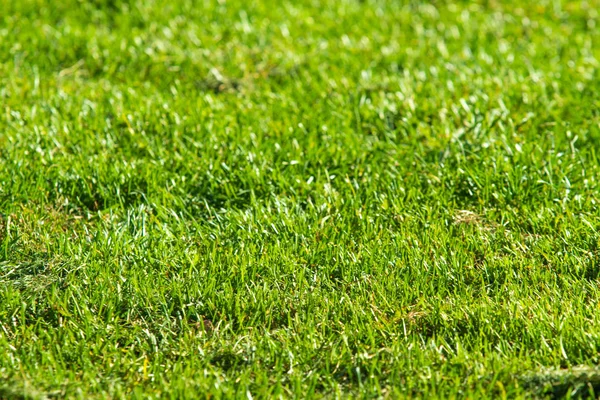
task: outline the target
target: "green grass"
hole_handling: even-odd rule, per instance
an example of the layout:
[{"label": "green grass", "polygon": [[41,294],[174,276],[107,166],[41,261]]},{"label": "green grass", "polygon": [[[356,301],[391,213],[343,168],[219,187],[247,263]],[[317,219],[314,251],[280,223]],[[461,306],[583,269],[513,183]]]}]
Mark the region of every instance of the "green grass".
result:
[{"label": "green grass", "polygon": [[244,1],[0,0],[0,398],[386,397],[449,398],[593,397],[600,394],[600,158],[600,3],[596,1],[397,1],[359,0]]}]

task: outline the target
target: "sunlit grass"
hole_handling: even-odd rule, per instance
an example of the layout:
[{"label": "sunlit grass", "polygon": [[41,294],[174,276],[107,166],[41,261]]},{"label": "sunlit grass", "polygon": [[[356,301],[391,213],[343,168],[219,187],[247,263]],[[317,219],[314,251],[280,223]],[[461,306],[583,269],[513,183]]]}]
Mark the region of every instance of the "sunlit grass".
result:
[{"label": "sunlit grass", "polygon": [[86,1],[0,0],[0,397],[148,398],[247,397],[460,397],[597,396],[600,339],[599,226],[600,63],[600,4],[596,1],[481,2],[319,1]]}]

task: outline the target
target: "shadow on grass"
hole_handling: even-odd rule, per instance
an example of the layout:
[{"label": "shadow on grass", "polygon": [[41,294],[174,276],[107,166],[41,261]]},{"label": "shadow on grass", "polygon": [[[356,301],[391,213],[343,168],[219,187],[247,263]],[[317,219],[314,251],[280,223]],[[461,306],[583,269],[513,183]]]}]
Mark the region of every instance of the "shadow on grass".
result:
[{"label": "shadow on grass", "polygon": [[533,395],[551,399],[574,398],[596,398],[600,392],[600,369],[586,366],[579,366],[569,369],[562,369],[558,370],[550,369],[531,374],[525,375],[521,378],[524,388],[531,392]]}]

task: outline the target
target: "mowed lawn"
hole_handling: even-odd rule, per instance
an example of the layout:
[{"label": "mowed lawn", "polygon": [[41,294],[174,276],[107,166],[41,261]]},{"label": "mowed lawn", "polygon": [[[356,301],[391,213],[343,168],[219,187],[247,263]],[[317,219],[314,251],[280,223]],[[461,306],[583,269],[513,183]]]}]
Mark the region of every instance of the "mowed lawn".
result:
[{"label": "mowed lawn", "polygon": [[0,398],[436,398],[594,397],[600,395],[600,159],[600,5],[599,1],[463,1],[301,0],[295,1],[193,0],[0,0]]}]

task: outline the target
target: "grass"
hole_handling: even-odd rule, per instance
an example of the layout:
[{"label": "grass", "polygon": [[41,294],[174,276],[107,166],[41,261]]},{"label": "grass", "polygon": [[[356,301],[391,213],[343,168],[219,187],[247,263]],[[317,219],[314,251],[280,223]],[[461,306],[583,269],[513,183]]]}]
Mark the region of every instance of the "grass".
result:
[{"label": "grass", "polygon": [[359,0],[241,1],[0,0],[0,363],[0,398],[234,398],[301,397],[468,398],[593,397],[600,392],[600,285],[599,199],[600,187],[600,18],[598,1],[397,1]]}]

